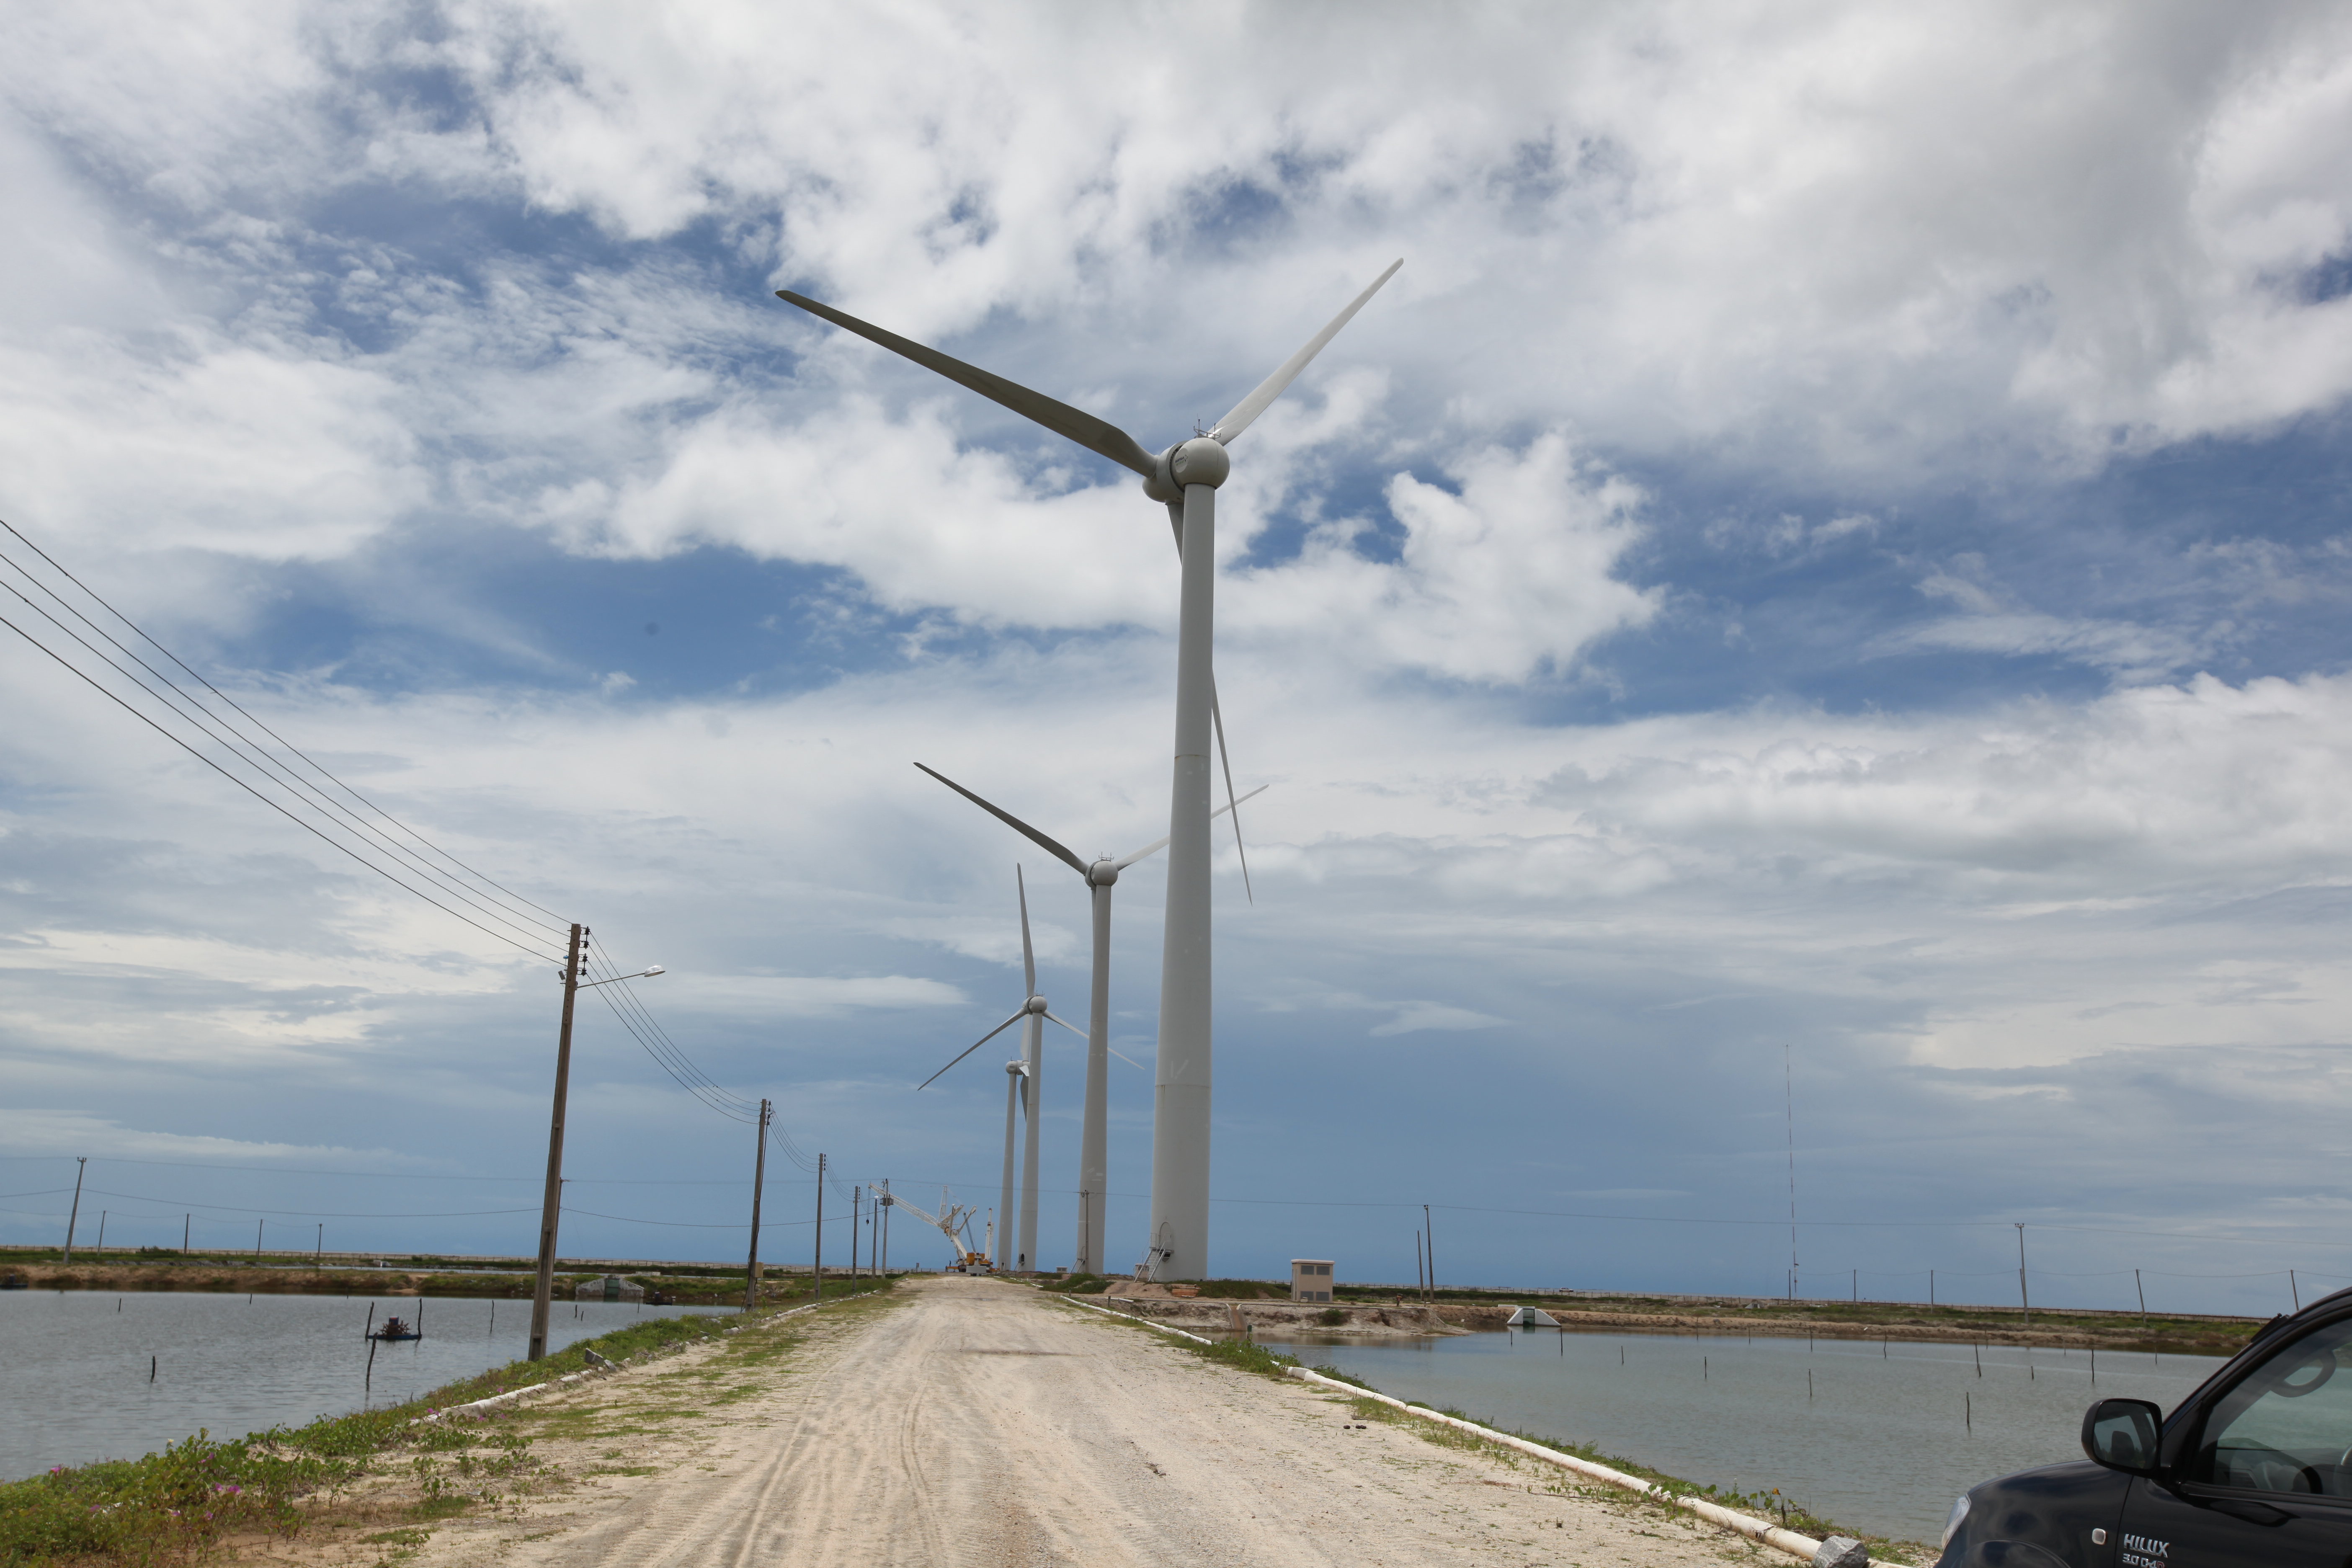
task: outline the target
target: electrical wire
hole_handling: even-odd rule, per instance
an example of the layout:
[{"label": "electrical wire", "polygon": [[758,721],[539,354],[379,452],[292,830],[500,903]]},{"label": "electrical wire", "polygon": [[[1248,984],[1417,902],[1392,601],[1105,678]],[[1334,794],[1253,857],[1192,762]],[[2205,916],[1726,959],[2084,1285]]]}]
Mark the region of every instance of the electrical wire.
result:
[{"label": "electrical wire", "polygon": [[7,617],[0,615],[0,625],[8,627],[107,698],[236,785],[326,844],[410,893],[487,935],[539,959],[551,957],[444,904],[292,813],[152,719],[141,712]]},{"label": "electrical wire", "polygon": [[[511,912],[521,914],[515,905],[548,917],[554,926],[523,916],[530,923],[560,932],[568,923],[562,917],[506,887],[446,851],[392,815],[275,731],[172,651],[12,524],[0,518],[0,525],[93,602],[216,698],[342,793],[398,830],[427,852],[503,897],[497,901]],[[0,552],[0,558],[81,622],[198,708],[204,705],[168,676],[163,675],[63,598],[17,562]],[[259,752],[258,743],[239,732],[239,736]],[[304,781],[296,781],[315,795],[320,793]],[[382,834],[371,828],[365,829],[388,844]],[[234,731],[235,724],[221,721]],[[335,807],[348,816],[350,812]]]},{"label": "electrical wire", "polygon": [[420,877],[486,918],[535,941],[557,933],[542,922],[526,916],[520,922],[504,905],[482,898],[356,816],[268,754],[259,745],[204,707],[192,695],[155,669],[24,571],[21,565],[0,551],[0,563],[16,571],[177,696],[178,702],[137,677],[12,584],[0,583],[8,592],[130,682],[245,764],[255,769],[273,787],[292,789],[296,803],[310,810],[325,809],[330,826],[359,834],[372,852],[392,855],[406,872]]}]

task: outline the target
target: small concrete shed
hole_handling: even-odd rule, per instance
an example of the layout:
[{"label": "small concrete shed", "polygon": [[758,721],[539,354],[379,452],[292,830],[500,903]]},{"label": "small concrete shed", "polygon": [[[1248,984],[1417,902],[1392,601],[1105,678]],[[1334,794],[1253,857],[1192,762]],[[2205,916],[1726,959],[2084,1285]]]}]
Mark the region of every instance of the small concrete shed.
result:
[{"label": "small concrete shed", "polygon": [[598,1300],[609,1302],[643,1302],[646,1298],[646,1289],[640,1283],[621,1277],[609,1275],[583,1281],[576,1289],[575,1298],[580,1300]]},{"label": "small concrete shed", "polygon": [[1305,1302],[1328,1302],[1332,1300],[1332,1281],[1334,1264],[1331,1260],[1292,1259],[1291,1300]]}]

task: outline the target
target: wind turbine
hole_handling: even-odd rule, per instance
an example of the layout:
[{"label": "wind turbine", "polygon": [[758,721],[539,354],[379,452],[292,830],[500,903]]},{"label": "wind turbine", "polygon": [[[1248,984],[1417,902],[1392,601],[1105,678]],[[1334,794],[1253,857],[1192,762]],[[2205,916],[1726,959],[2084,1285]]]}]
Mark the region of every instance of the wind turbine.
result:
[{"label": "wind turbine", "polygon": [[790,290],[777,290],[778,298],[912,361],[1137,473],[1148,498],[1167,505],[1181,553],[1170,853],[1156,1066],[1152,1190],[1147,1262],[1153,1279],[1205,1278],[1208,1272],[1210,1106],[1213,1057],[1210,851],[1215,493],[1231,471],[1227,448],[1402,266],[1399,259],[1213,426],[1153,456],[1123,430],[1094,416]]},{"label": "wind turbine", "polygon": [[1039,1091],[1041,1085],[1043,1021],[1049,1020],[1084,1038],[1083,1032],[1050,1013],[1046,999],[1037,993],[1034,952],[1025,901],[1025,881],[1016,865],[1016,885],[1019,895],[1025,991],[1022,1007],[917,1087],[919,1092],[1006,1028],[1025,1020],[1022,1058],[1006,1065],[1008,1086],[1003,1211],[1008,1234],[1011,1229],[1013,1186],[1013,1117],[1016,1086],[1025,1125],[1018,1240],[1020,1269],[1034,1267],[1038,1192],[1039,1139]]},{"label": "wind turbine", "polygon": [[[1066,847],[937,771],[917,762],[919,769],[1001,820],[1080,874],[1092,892],[1092,982],[1080,1158],[1079,1203],[1076,1270],[1094,1273],[1105,1259],[1107,1169],[1107,1065],[1108,1032],[1108,987],[1112,889],[1121,872],[1168,845],[1165,837],[1122,858],[1101,857],[1091,863],[1084,862]],[[1213,814],[1213,819],[1234,809],[1239,801]],[[1251,799],[1269,786],[1262,785],[1238,800]]]}]

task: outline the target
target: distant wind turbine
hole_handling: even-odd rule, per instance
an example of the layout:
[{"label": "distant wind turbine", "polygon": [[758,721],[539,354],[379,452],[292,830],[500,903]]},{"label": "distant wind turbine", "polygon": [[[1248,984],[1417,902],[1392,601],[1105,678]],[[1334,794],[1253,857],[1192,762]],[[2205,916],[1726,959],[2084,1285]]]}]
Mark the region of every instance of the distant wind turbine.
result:
[{"label": "distant wind turbine", "polygon": [[1213,709],[1214,496],[1232,468],[1226,450],[1403,264],[1395,262],[1211,428],[1153,456],[1126,432],[1105,420],[788,289],[777,297],[934,372],[1140,475],[1147,497],[1168,507],[1181,552],[1170,856],[1156,1071],[1153,1158],[1148,1267],[1154,1279],[1205,1279],[1208,1267],[1210,1114],[1213,1051],[1210,868],[1211,779],[1209,752]]},{"label": "distant wind turbine", "polygon": [[[1083,1032],[1050,1013],[1046,999],[1037,994],[1034,951],[1025,901],[1025,881],[1016,865],[1025,987],[1024,1006],[917,1087],[919,1091],[1006,1028],[1025,1020],[1022,1058],[1006,1068],[1009,1074],[1017,1072],[1025,1124],[1017,1269],[1034,1268],[1039,1155],[1039,1098],[1042,1061],[1042,1025],[1046,1019],[1084,1038]],[[1009,1102],[1005,1206],[1006,1228],[1011,1229],[1011,1108]]]},{"label": "distant wind turbine", "polygon": [[[1107,1058],[1108,1045],[1111,891],[1120,873],[1168,844],[1165,837],[1122,858],[1101,857],[1089,865],[1056,841],[937,771],[917,762],[916,767],[1001,820],[1080,874],[1092,892],[1092,982],[1080,1158],[1079,1205],[1076,1270],[1097,1272],[1106,1260],[1107,1125]],[[1238,800],[1252,799],[1269,786],[1262,785]],[[1213,818],[1234,809],[1239,801],[1213,814]]]}]

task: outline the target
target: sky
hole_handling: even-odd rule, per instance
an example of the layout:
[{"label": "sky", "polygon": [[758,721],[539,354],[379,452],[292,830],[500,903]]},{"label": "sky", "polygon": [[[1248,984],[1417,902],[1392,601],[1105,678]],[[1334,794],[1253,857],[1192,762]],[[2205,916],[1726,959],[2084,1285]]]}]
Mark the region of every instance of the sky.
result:
[{"label": "sky", "polygon": [[[414,898],[170,741],[162,713],[27,605],[72,575],[341,781],[556,924],[579,920],[664,1035],[721,1094],[690,1095],[599,1000],[583,999],[572,1069],[565,1254],[741,1257],[757,1133],[727,1109],[774,1100],[763,1253],[807,1258],[824,1152],[830,1257],[859,1185],[992,1205],[1003,1122],[993,1045],[919,1093],[914,1086],[1021,1003],[1017,863],[1054,1011],[1084,1018],[1087,919],[1078,878],[910,766],[932,765],[1090,857],[1166,831],[1177,575],[1164,516],[1127,472],[772,298],[793,288],[1105,416],[1155,451],[1217,417],[1394,258],[1404,268],[1235,447],[1219,512],[1218,681],[1249,863],[1219,839],[1212,1271],[1268,1278],[1311,1256],[1360,1280],[1410,1281],[1425,1224],[1442,1282],[1775,1294],[1801,1294],[2015,1302],[2021,1242],[2037,1302],[2265,1313],[2352,1281],[2352,16],[2341,5],[2112,4],[1353,5],[263,4],[94,8],[32,2],[0,61],[0,500],[11,634],[0,642],[0,1241],[57,1240],[79,1166],[110,1244],[523,1253],[534,1247],[560,997],[552,939],[513,943]],[[1148,861],[1118,886],[1112,1044],[1150,1065],[1162,879]],[[1064,1035],[1044,1061],[1042,1263],[1071,1253],[1082,1047]],[[1112,1062],[1110,1262],[1141,1258],[1150,1168],[1150,1073]],[[938,1264],[945,1246],[901,1214],[893,1260]]]}]

